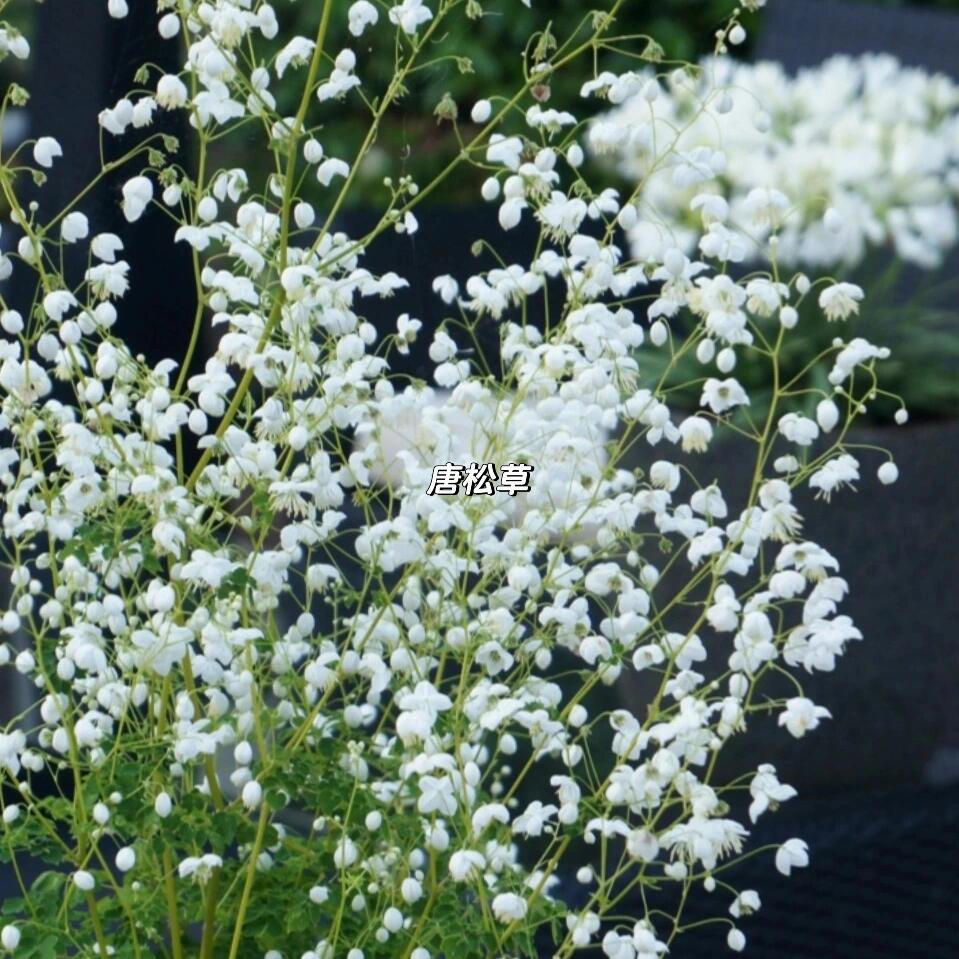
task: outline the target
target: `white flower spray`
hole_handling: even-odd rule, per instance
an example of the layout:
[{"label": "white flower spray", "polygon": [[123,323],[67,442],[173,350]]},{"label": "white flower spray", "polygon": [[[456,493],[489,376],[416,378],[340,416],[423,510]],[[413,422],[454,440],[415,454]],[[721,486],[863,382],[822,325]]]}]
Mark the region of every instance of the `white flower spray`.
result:
[{"label": "white flower spray", "polygon": [[[341,233],[336,217],[413,73],[438,61],[454,19],[484,13],[477,0],[322,3],[314,36],[291,36],[267,2],[159,0],[158,33],[184,52],[177,76],[144,67],[136,91],[99,114],[104,136],[122,140],[124,235],[102,234],[83,214],[84,194],[59,212],[21,200],[21,181],[71,160],[49,136],[0,155],[0,181],[18,246],[4,266],[36,281],[33,301],[1,303],[2,550],[11,593],[0,624],[21,646],[0,644],[0,664],[35,683],[40,718],[19,717],[0,733],[4,846],[51,863],[0,935],[3,948],[141,956],[457,959],[535,954],[534,931],[551,930],[558,959],[594,943],[610,958],[664,955],[682,926],[679,909],[693,888],[723,889],[729,898],[715,919],[738,952],[759,894],[730,887],[721,874],[747,847],[751,822],[796,794],[761,759],[738,780],[745,802],[715,775],[722,744],[770,711],[794,737],[813,731],[829,714],[802,694],[802,674],[831,668],[858,631],[837,609],[847,590],[833,555],[805,539],[793,492],[804,484],[838,496],[860,473],[847,428],[876,394],[880,346],[842,339],[842,317],[868,305],[861,290],[834,280],[781,275],[775,243],[761,247],[768,269],[741,280],[733,269],[748,239],[725,222],[722,203],[705,199],[697,260],[637,190],[626,197],[584,165],[584,125],[566,108],[544,106],[545,88],[561,73],[586,78],[584,96],[660,103],[647,72],[604,72],[605,49],[634,43],[615,34],[619,0],[562,35],[544,31],[525,50],[518,89],[478,99],[446,168],[428,185],[404,176],[385,180],[383,216],[365,237]],[[366,269],[364,254],[387,230],[416,231],[416,208],[449,176],[475,174],[504,231],[526,224],[539,235],[527,261],[435,278],[434,291],[448,318],[436,330],[403,313],[388,336],[366,320],[366,305],[407,285],[405,277]],[[187,355],[149,365],[117,336],[131,271],[122,255],[145,216],[174,219],[175,241],[190,247],[196,296],[195,334]],[[804,298],[815,296],[836,333],[830,390],[779,376],[779,357]],[[533,466],[529,493],[430,497],[431,467],[449,461]],[[733,431],[755,444],[751,483],[735,490],[697,482],[697,458]],[[642,147],[686,185],[725,167],[720,150],[685,151],[659,136]],[[344,100],[369,111],[369,129],[353,156],[334,156],[323,127]],[[768,416],[757,420],[733,369],[744,351],[764,357],[774,398]],[[702,377],[699,411],[671,407],[673,369],[686,354],[719,371]],[[393,376],[390,359],[429,334],[437,388]],[[650,700],[612,711],[602,690],[630,671],[655,677]],[[152,126],[158,110],[184,110],[193,129],[193,162]],[[217,170],[218,143],[236,134],[269,162]],[[622,889],[638,911],[650,886],[674,892],[675,917],[657,909],[623,924]],[[809,862],[804,842],[791,838],[776,850],[775,864],[784,874]],[[642,128],[617,114],[600,122],[610,144],[643,137]],[[662,379],[642,382],[635,356],[649,349],[669,356]],[[494,377],[471,344],[486,327],[500,334]],[[362,82],[372,56],[393,57],[394,73],[383,90]],[[576,873],[589,901],[572,913],[556,883]],[[64,272],[63,244],[90,250],[84,274]],[[630,255],[623,231],[657,229],[658,242]],[[203,330],[220,336],[201,371],[193,360]],[[26,57],[27,42],[4,26],[0,51]],[[779,215],[779,195],[767,189],[756,209],[770,223]],[[717,36],[717,51],[743,39],[735,16]],[[810,391],[820,404],[814,421],[792,408]],[[335,50],[330,27],[363,43]],[[281,80],[299,93],[281,114]]]}]

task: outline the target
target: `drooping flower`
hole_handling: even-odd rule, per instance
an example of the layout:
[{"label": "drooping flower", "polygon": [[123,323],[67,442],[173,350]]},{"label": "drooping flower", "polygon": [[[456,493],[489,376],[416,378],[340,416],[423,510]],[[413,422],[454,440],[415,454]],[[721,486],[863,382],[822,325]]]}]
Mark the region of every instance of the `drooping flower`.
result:
[{"label": "drooping flower", "polygon": [[432,11],[425,5],[424,0],[401,0],[403,2],[389,9],[389,21],[398,26],[407,34],[414,35],[422,25],[432,19],[433,15]]},{"label": "drooping flower", "polygon": [[801,738],[805,733],[816,729],[822,718],[831,718],[831,713],[824,707],[818,706],[806,697],[793,697],[787,701],[785,711],[778,717],[778,724],[785,727],[795,738]]},{"label": "drooping flower", "polygon": [[123,199],[122,206],[124,215],[128,222],[134,222],[140,218],[153,198],[153,185],[149,178],[142,176],[136,176],[129,180],[123,185],[122,192]]},{"label": "drooping flower", "polygon": [[777,870],[785,876],[789,876],[793,868],[804,868],[809,864],[808,846],[802,839],[792,838],[783,843],[776,852],[775,861]]},{"label": "drooping flower", "polygon": [[818,302],[828,321],[843,320],[859,312],[859,305],[864,295],[862,288],[852,283],[842,282],[825,288],[820,294]]},{"label": "drooping flower", "polygon": [[61,146],[55,138],[47,136],[39,138],[36,142],[33,149],[34,160],[41,166],[47,168],[52,168],[54,159],[63,156],[63,151]]}]

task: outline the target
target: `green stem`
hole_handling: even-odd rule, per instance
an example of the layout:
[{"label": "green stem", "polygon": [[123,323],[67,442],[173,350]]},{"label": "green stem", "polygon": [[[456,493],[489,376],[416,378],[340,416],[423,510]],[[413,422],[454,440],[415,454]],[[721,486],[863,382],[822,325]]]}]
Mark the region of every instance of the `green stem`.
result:
[{"label": "green stem", "polygon": [[182,936],[178,912],[174,873],[174,865],[171,851],[168,847],[163,850],[162,858],[164,874],[164,887],[167,904],[170,937],[173,959],[183,959]]},{"label": "green stem", "polygon": [[245,918],[249,905],[255,880],[256,868],[257,861],[263,845],[269,820],[269,807],[264,798],[261,804],[257,831],[247,869],[246,878],[239,905],[228,959],[237,959],[242,941],[242,935]]},{"label": "green stem", "polygon": [[220,869],[214,869],[205,887],[204,894],[204,912],[200,955],[202,959],[213,959],[213,951],[216,934],[216,912],[219,899]]}]

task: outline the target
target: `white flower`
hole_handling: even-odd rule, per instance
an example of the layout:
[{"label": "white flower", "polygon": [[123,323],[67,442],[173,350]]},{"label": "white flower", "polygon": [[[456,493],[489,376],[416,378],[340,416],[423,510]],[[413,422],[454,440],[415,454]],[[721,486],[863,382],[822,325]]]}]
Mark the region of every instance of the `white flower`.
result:
[{"label": "white flower", "polygon": [[561,192],[555,191],[552,195],[550,200],[537,211],[537,217],[544,226],[550,236],[557,238],[569,237],[577,232],[587,214],[587,204],[580,198],[570,198]]},{"label": "white flower", "polygon": [[355,53],[347,49],[340,52],[334,62],[334,68],[326,81],[320,85],[317,91],[317,97],[320,102],[342,96],[351,89],[360,85],[360,79],[352,73],[356,63]]},{"label": "white flower", "polygon": [[193,878],[202,884],[208,881],[214,870],[221,868],[223,864],[223,860],[219,855],[208,853],[198,857],[190,856],[181,861],[178,866],[178,873],[181,879]]},{"label": "white flower", "polygon": [[776,853],[775,864],[778,871],[785,876],[789,876],[793,868],[804,868],[809,864],[808,846],[802,839],[792,838],[782,844]]},{"label": "white flower", "polygon": [[834,491],[846,485],[850,485],[859,479],[859,464],[855,457],[849,454],[840,454],[827,462],[809,478],[809,487],[819,490],[819,495],[828,501]]},{"label": "white flower", "polygon": [[795,797],[797,793],[794,788],[786,784],[780,783],[776,775],[775,767],[769,764],[764,764],[759,767],[756,775],[750,783],[750,792],[752,799],[749,809],[749,817],[754,824],[768,808],[775,808],[780,803]]},{"label": "white flower", "polygon": [[52,168],[54,159],[63,156],[62,147],[56,139],[48,136],[38,138],[33,149],[33,154],[35,162],[39,165],[46,168]]},{"label": "white flower", "polygon": [[448,777],[437,777],[429,775],[421,776],[419,781],[420,795],[417,804],[418,811],[425,815],[438,811],[444,815],[452,815],[456,812],[457,806],[452,780]]},{"label": "white flower", "polygon": [[87,270],[84,277],[94,295],[99,299],[107,299],[113,297],[122,297],[129,288],[128,276],[129,264],[124,261],[114,263],[101,263]]},{"label": "white flower", "polygon": [[656,857],[659,851],[659,843],[655,835],[645,828],[630,830],[626,840],[626,850],[632,858],[645,862],[652,862]]},{"label": "white flower", "polygon": [[16,950],[19,945],[21,938],[21,934],[18,928],[14,925],[4,925],[0,933],[0,943],[6,951],[12,952]]},{"label": "white flower", "polygon": [[728,508],[719,488],[714,484],[702,489],[695,491],[690,498],[690,506],[696,513],[715,519],[724,519],[728,514]]},{"label": "white flower", "polygon": [[134,850],[130,847],[123,847],[116,853],[115,862],[118,870],[122,872],[127,872],[133,869],[136,863],[136,855]]},{"label": "white flower", "polygon": [[897,465],[891,461],[887,461],[880,466],[877,471],[878,480],[885,485],[889,485],[894,483],[898,480],[899,472]]},{"label": "white flower", "polygon": [[708,378],[705,383],[700,401],[701,405],[708,406],[715,414],[721,414],[738,405],[748,405],[750,401],[745,391],[736,379],[730,378],[721,381],[714,378]]},{"label": "white flower", "polygon": [[251,780],[244,785],[241,795],[241,800],[244,806],[249,810],[253,810],[259,807],[263,796],[263,790],[260,784],[255,780]]},{"label": "white flower", "polygon": [[84,870],[78,870],[73,873],[72,880],[77,889],[83,892],[89,892],[93,890],[96,884],[95,879],[92,874]]},{"label": "white flower", "polygon": [[533,837],[542,835],[550,820],[559,811],[554,804],[544,804],[538,800],[533,800],[521,814],[514,819],[512,826],[512,831],[526,836]]},{"label": "white flower", "polygon": [[819,437],[819,428],[816,422],[798,413],[787,413],[779,419],[778,426],[779,432],[789,441],[801,446],[809,446]]},{"label": "white flower", "polygon": [[826,287],[820,294],[818,302],[828,321],[843,320],[859,311],[859,302],[863,299],[864,293],[861,287],[847,282],[843,282]]},{"label": "white flower", "polygon": [[361,36],[368,26],[376,25],[379,15],[377,8],[368,0],[358,0],[350,6],[348,13],[349,27],[350,33],[357,37]]},{"label": "white flower", "polygon": [[[887,54],[868,54],[860,57],[838,56],[790,76],[777,62],[738,63],[725,56],[702,61],[700,77],[670,84],[653,99],[644,96],[645,84],[638,83],[622,104],[594,122],[589,133],[594,149],[616,150],[623,173],[643,185],[642,200],[666,223],[681,223],[689,209],[691,186],[708,180],[708,191],[728,204],[734,222],[750,224],[760,244],[776,228],[776,256],[780,265],[827,267],[860,263],[871,246],[892,245],[899,257],[926,267],[935,266],[959,237],[952,141],[959,88],[949,80],[902,65]],[[616,77],[606,73],[586,87],[612,90]],[[728,156],[719,181],[713,159],[720,149]],[[730,42],[744,35],[740,23],[727,35]],[[819,203],[805,203],[812,182]],[[696,236],[688,231],[683,241],[691,248]],[[643,224],[626,228],[638,237]],[[713,249],[718,238],[706,235]],[[936,102],[936,109],[916,106]]]},{"label": "white flower", "polygon": [[494,177],[488,177],[483,183],[481,187],[481,196],[486,202],[491,202],[499,198],[501,191],[501,185],[498,179]]},{"label": "white flower", "polygon": [[528,914],[528,904],[525,899],[513,893],[501,893],[494,897],[491,905],[493,913],[496,919],[505,924],[521,920]]},{"label": "white flower", "polygon": [[47,316],[55,322],[60,322],[68,311],[72,308],[78,306],[77,301],[73,294],[65,290],[59,290],[48,293],[43,300],[43,309]]},{"label": "white flower", "polygon": [[470,880],[486,868],[486,859],[480,852],[472,850],[458,850],[451,855],[449,865],[449,872],[454,881],[465,882]]},{"label": "white flower", "polygon": [[171,798],[166,792],[162,792],[156,796],[154,803],[154,809],[156,813],[160,818],[164,819],[168,817],[172,811],[173,805]]},{"label": "white flower", "polygon": [[160,36],[164,39],[171,39],[179,34],[180,24],[179,16],[173,13],[169,13],[160,18],[158,25],[158,31]]},{"label": "white flower", "polygon": [[701,453],[706,451],[712,438],[713,432],[711,424],[702,417],[692,416],[684,420],[678,427],[683,451]]},{"label": "white flower", "polygon": [[501,227],[505,230],[510,230],[514,228],[520,223],[523,211],[527,206],[526,201],[521,198],[509,198],[499,207],[498,218]]},{"label": "white flower", "polygon": [[412,904],[420,900],[423,895],[423,890],[422,883],[413,877],[407,877],[402,882],[400,886],[400,892],[403,899],[407,904]]},{"label": "white flower", "polygon": [[679,466],[667,461],[660,460],[654,462],[649,469],[649,479],[651,484],[657,488],[672,492],[678,488],[681,480],[681,472]]},{"label": "white flower", "polygon": [[186,86],[178,76],[168,74],[163,76],[158,80],[156,90],[156,102],[161,108],[169,110],[184,106],[188,99],[188,91]]},{"label": "white flower", "polygon": [[91,251],[96,258],[108,263],[113,263],[116,259],[116,254],[123,249],[123,242],[118,236],[112,233],[102,233],[95,236],[91,243]]},{"label": "white flower", "polygon": [[824,707],[815,705],[812,701],[804,697],[793,697],[787,701],[785,711],[779,715],[778,724],[785,727],[795,738],[801,738],[807,732],[817,728],[821,718],[831,718],[831,713]]},{"label": "white flower", "polygon": [[580,947],[588,946],[594,934],[599,931],[601,923],[599,916],[590,911],[578,915],[572,914],[566,915],[566,924],[570,934],[570,938],[574,945]]},{"label": "white flower", "polygon": [[68,214],[61,222],[61,236],[65,243],[74,243],[82,239],[86,238],[89,233],[89,222],[86,216],[79,212],[75,211]]},{"label": "white flower", "polygon": [[348,177],[350,170],[349,165],[344,161],[340,159],[331,157],[324,161],[318,166],[316,176],[321,185],[329,186],[335,176],[344,177]]},{"label": "white flower", "polygon": [[830,432],[838,424],[840,417],[840,412],[835,402],[831,399],[827,398],[818,403],[816,409],[816,419],[819,426],[823,432]]},{"label": "white flower", "polygon": [[277,77],[281,78],[289,67],[300,67],[305,65],[310,59],[315,48],[315,43],[307,38],[300,36],[294,36],[281,50],[277,55],[274,66]]},{"label": "white flower", "polygon": [[108,13],[112,18],[123,19],[128,15],[129,11],[127,0],[108,0]]},{"label": "white flower", "polygon": [[140,218],[153,198],[153,184],[146,176],[137,176],[124,183],[122,190],[123,201],[122,206],[124,215],[128,222],[134,222]]},{"label": "white flower", "polygon": [[432,290],[447,304],[452,304],[455,300],[459,292],[459,285],[455,279],[449,275],[445,275],[434,278],[432,285]]},{"label": "white flower", "polygon": [[488,163],[501,164],[511,170],[518,170],[523,150],[523,140],[516,136],[507,138],[500,134],[492,134],[486,153],[486,159]]},{"label": "white flower", "polygon": [[423,0],[404,0],[401,4],[392,7],[389,11],[390,22],[398,26],[409,35],[415,34],[420,26],[431,19],[433,15],[431,10],[425,6]]},{"label": "white flower", "polygon": [[21,766],[20,757],[26,746],[26,736],[18,730],[9,734],[0,733],[0,766],[6,769],[15,777],[20,772]]},{"label": "white flower", "polygon": [[479,124],[483,124],[488,121],[492,113],[492,105],[490,101],[486,99],[480,99],[475,102],[471,110],[470,118],[473,122]]},{"label": "white flower", "polygon": [[730,914],[736,918],[750,915],[758,911],[761,907],[761,901],[758,893],[754,890],[744,890],[738,894],[729,908]]}]

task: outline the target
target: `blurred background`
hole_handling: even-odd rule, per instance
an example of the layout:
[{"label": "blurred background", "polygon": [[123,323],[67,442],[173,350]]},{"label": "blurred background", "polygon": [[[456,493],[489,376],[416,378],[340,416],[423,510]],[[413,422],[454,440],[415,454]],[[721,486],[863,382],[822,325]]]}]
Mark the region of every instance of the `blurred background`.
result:
[{"label": "blurred background", "polygon": [[[953,904],[959,893],[959,561],[959,248],[955,235],[942,238],[940,262],[905,265],[881,236],[868,255],[835,271],[868,291],[857,334],[894,347],[894,388],[912,412],[907,426],[868,423],[859,429],[854,441],[891,450],[902,475],[891,491],[868,481],[838,509],[804,501],[809,538],[821,537],[839,559],[851,593],[843,607],[866,637],[852,646],[834,674],[816,674],[806,686],[807,695],[831,709],[834,719],[815,732],[816,742],[792,741],[771,723],[731,749],[731,761],[770,761],[801,796],[756,827],[757,842],[800,836],[810,843],[812,867],[785,881],[773,871],[770,856],[748,861],[730,881],[761,890],[764,908],[744,926],[750,955],[767,959],[909,959],[959,956],[959,921]],[[71,197],[98,169],[97,113],[126,93],[134,69],[147,59],[177,69],[174,47],[154,38],[152,3],[138,3],[127,21],[108,20],[103,3],[50,0],[30,7],[24,27],[36,52],[26,66],[10,59],[0,65],[3,82],[21,81],[33,94],[27,107],[9,119],[4,141],[47,133],[59,138],[68,159],[43,195],[52,206]],[[739,61],[779,63],[790,77],[837,54],[890,53],[903,64],[959,81],[959,0],[840,2],[829,0],[770,0],[764,10],[743,16],[749,39],[732,52]],[[439,121],[434,110],[447,97],[465,120],[478,92],[507,91],[518,71],[514,38],[534,31],[538,14],[513,1],[479,22],[456,46],[470,52],[472,63],[449,61],[424,74],[385,126],[355,195],[363,198],[341,214],[342,227],[351,232],[372,224],[382,203],[382,176],[407,173],[425,183],[457,149],[451,125]],[[443,318],[429,285],[435,275],[477,268],[469,245],[476,236],[497,234],[495,213],[478,200],[479,179],[458,178],[456,187],[436,192],[418,213],[423,229],[413,237],[388,235],[370,251],[367,264],[374,272],[397,268],[413,282],[374,322],[387,330],[402,311],[423,319],[426,332]],[[118,331],[151,359],[182,353],[192,318],[192,290],[168,282],[189,260],[169,244],[165,218],[153,215],[128,232],[118,212],[119,177],[84,208],[97,229],[123,234],[134,280]],[[668,61],[695,60],[713,47],[714,33],[729,11],[729,0],[660,0],[626,5],[624,28],[655,37]],[[322,136],[328,155],[351,156],[365,130],[363,114],[343,110]],[[724,928],[707,926],[680,939],[677,956],[714,956],[726,950]],[[9,668],[0,673],[0,721],[27,709],[33,693]],[[312,34],[318,5],[306,2],[278,9],[295,32]],[[586,10],[581,0],[550,0],[550,13],[558,24],[578,20]],[[741,460],[734,448],[715,452],[715,474],[735,479]],[[508,263],[530,238],[520,230],[498,247]],[[173,252],[166,271],[147,268],[158,244]],[[217,163],[250,165],[240,142]],[[551,95],[558,108],[571,101],[577,91],[556,86]],[[424,357],[414,351],[408,372],[425,377]],[[959,197],[959,180],[942,184],[946,199]],[[952,171],[959,169],[959,142],[952,141]],[[382,86],[373,61],[364,75]],[[691,921],[709,905],[692,901]],[[936,144],[914,143],[920,157]],[[0,875],[0,899],[6,894],[7,877]],[[345,30],[331,45],[349,43]]]}]

